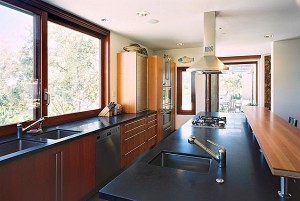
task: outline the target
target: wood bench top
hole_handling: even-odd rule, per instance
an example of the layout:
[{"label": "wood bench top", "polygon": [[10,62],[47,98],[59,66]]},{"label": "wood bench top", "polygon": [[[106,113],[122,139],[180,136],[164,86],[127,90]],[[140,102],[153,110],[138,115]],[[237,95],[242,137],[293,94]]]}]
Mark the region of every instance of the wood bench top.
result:
[{"label": "wood bench top", "polygon": [[295,127],[274,113],[264,108],[252,106],[244,106],[243,109],[248,121],[259,144],[262,150],[273,175],[289,177],[296,178],[300,178],[300,129]]}]

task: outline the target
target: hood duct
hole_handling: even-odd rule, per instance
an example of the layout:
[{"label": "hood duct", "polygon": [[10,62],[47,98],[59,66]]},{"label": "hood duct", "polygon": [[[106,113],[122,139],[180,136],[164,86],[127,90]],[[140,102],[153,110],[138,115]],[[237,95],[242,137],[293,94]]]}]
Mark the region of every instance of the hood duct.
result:
[{"label": "hood duct", "polygon": [[215,51],[216,29],[216,14],[215,10],[210,12],[205,12],[204,15],[204,55],[187,70],[190,71],[197,71],[198,73],[209,74],[217,74],[221,73],[221,71],[230,69],[222,63],[215,55]]}]

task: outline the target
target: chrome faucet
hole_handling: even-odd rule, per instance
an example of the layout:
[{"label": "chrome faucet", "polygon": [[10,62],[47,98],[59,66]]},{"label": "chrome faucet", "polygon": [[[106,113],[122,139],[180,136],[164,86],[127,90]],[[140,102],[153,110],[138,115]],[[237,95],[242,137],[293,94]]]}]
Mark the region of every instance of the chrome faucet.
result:
[{"label": "chrome faucet", "polygon": [[18,123],[17,126],[17,138],[21,138],[23,133],[28,131],[30,129],[37,124],[40,124],[38,131],[39,132],[43,131],[42,130],[42,124],[45,120],[46,117],[41,117],[41,118],[31,124],[25,128],[22,127],[22,123]]},{"label": "chrome faucet", "polygon": [[225,168],[226,166],[226,149],[222,146],[216,143],[209,140],[206,140],[210,143],[221,149],[218,150],[218,154],[213,152],[212,150],[207,147],[199,141],[197,140],[195,136],[191,136],[188,138],[188,142],[191,144],[195,144],[202,148],[203,149],[209,154],[217,161],[218,161],[218,166],[221,168]]}]

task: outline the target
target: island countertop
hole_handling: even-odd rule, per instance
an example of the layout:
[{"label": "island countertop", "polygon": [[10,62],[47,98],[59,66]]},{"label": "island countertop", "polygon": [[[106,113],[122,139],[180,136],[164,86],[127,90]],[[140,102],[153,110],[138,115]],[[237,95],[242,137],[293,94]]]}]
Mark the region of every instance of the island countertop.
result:
[{"label": "island countertop", "polygon": [[300,178],[300,130],[283,119],[274,113],[270,111],[265,108],[260,107],[246,106],[248,107],[243,107],[247,120],[250,125],[257,140],[260,146],[269,165],[271,171],[274,175],[281,176],[296,178]]},{"label": "island countertop", "polygon": [[[237,200],[250,201],[280,201],[285,200],[278,196],[279,184],[279,177],[273,176],[263,155],[259,150],[259,146],[254,135],[250,133],[246,121],[244,114],[235,114],[213,113],[214,116],[227,116],[227,122],[226,129],[204,128],[192,127],[191,124],[192,119],[157,145],[143,157],[134,163],[99,191],[100,198],[111,200],[170,200],[174,201],[179,200],[191,200],[215,201],[224,200],[233,201]],[[205,151],[194,145],[188,144],[188,137],[193,134],[197,139],[203,143],[209,139],[225,147],[227,151],[227,164],[226,168],[218,168],[218,162],[213,159],[208,173],[202,173],[163,167],[148,164],[151,160],[161,152],[165,151],[198,155],[205,157],[210,157]],[[293,195],[289,200],[300,200],[300,180],[289,180],[289,192]],[[216,182],[216,178],[222,178],[226,181],[221,185]],[[198,115],[204,115],[203,112]]]}]

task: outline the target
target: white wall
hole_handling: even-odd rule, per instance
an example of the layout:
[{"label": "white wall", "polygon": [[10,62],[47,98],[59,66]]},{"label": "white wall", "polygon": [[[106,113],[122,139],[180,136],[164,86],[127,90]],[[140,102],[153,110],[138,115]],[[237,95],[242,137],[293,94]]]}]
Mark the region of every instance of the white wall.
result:
[{"label": "white wall", "polygon": [[[166,50],[154,51],[154,54],[163,57],[165,53],[166,54],[170,56],[176,63],[176,67],[184,67],[193,65],[194,62],[184,64],[179,62],[178,59],[184,56],[185,56],[196,59],[193,61],[197,61],[203,54],[203,49],[201,46],[200,48],[196,48],[176,49]],[[196,113],[200,112],[205,110],[205,76],[196,74],[195,89],[196,87]],[[178,128],[181,126],[192,117],[195,115],[176,115],[176,128]],[[177,86],[176,88],[176,95],[177,93]],[[177,79],[177,74],[176,77]]]},{"label": "white wall", "polygon": [[[125,37],[114,32],[110,32],[110,62],[109,66],[110,66],[109,72],[110,74],[109,78],[110,86],[110,101],[118,102],[117,101],[117,53],[124,52],[123,47],[130,45],[132,43],[137,43]],[[147,49],[148,55],[152,55],[153,53],[154,52],[150,49],[146,47],[145,48]]]},{"label": "white wall", "polygon": [[300,120],[300,59],[299,55],[300,51],[300,39],[294,39],[292,40],[277,41],[272,43],[271,79],[271,110],[287,121],[290,116]]}]

